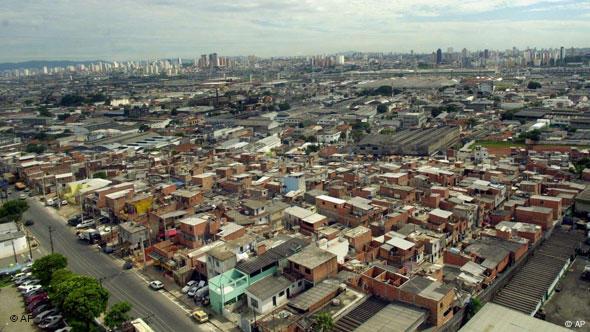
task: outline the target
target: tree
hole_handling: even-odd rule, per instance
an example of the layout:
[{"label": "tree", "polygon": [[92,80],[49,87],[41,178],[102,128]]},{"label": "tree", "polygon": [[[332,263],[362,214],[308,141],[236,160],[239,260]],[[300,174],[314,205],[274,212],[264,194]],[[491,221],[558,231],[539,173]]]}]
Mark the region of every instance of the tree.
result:
[{"label": "tree", "polygon": [[530,131],[522,133],[518,137],[520,141],[524,141],[527,139],[529,139],[533,141],[539,141],[540,139],[541,131],[537,129],[535,129]]},{"label": "tree", "polygon": [[282,102],[284,103],[279,103],[279,110],[281,111],[285,111],[290,109],[291,107],[289,103],[287,102]]},{"label": "tree", "polygon": [[479,299],[474,297],[473,297],[466,307],[466,313],[465,317],[466,321],[470,319],[480,310],[483,305]]},{"label": "tree", "polygon": [[80,287],[74,288],[65,298],[61,307],[66,317],[72,320],[78,320],[85,323],[86,327],[85,331],[89,331],[94,318],[99,316],[106,310],[109,296],[109,294],[107,290],[101,286],[93,279],[94,283],[90,283],[84,284]]},{"label": "tree", "polygon": [[171,112],[171,115],[174,116],[178,115],[179,113],[177,108],[173,108]]},{"label": "tree", "polygon": [[34,261],[32,268],[32,273],[39,279],[41,284],[45,286],[48,286],[52,280],[53,274],[56,271],[63,269],[67,266],[67,258],[60,254],[55,253],[43,257]]},{"label": "tree", "polygon": [[533,81],[529,81],[528,85],[527,86],[528,89],[537,89],[542,87],[542,86],[539,82]]},{"label": "tree", "polygon": [[3,204],[0,208],[0,223],[15,221],[19,221],[22,217],[22,215],[29,207],[27,202],[23,200],[12,200]]},{"label": "tree", "polygon": [[60,268],[62,269],[55,270],[52,274],[51,278],[50,285],[55,285],[59,284],[76,276],[76,274],[65,268]]},{"label": "tree", "polygon": [[305,154],[308,155],[315,152],[319,151],[319,146],[314,144],[315,145],[308,145],[305,150]]},{"label": "tree", "polygon": [[389,107],[385,104],[379,104],[377,107],[377,113],[381,114],[386,113],[389,111]]},{"label": "tree", "polygon": [[92,177],[94,178],[98,178],[105,179],[107,178],[107,173],[104,171],[100,171],[95,173],[94,173]]},{"label": "tree", "polygon": [[31,153],[42,154],[46,149],[46,147],[44,145],[40,144],[34,144],[32,143],[27,145],[25,150],[27,153]]},{"label": "tree", "polygon": [[51,280],[49,290],[49,294],[54,304],[59,307],[62,308],[65,301],[68,295],[74,290],[81,287],[89,285],[93,285],[100,286],[97,280],[91,277],[82,275],[73,274],[69,276],[64,273],[61,279]]},{"label": "tree", "polygon": [[46,108],[48,107],[43,106],[38,109],[39,115],[39,116],[44,117],[53,117],[53,114]]},{"label": "tree", "polygon": [[334,328],[334,324],[332,316],[327,312],[324,312],[314,315],[313,331],[323,332],[327,332],[332,330]]},{"label": "tree", "polygon": [[122,326],[127,321],[131,320],[131,316],[128,314],[131,309],[131,305],[126,302],[119,302],[114,304],[106,314],[104,318],[105,324],[110,328],[114,330],[115,329]]},{"label": "tree", "polygon": [[60,105],[68,107],[73,106],[79,106],[83,104],[86,101],[85,98],[79,95],[69,94],[67,94],[62,97],[60,101]]},{"label": "tree", "polygon": [[140,131],[138,132],[144,132],[149,130],[150,128],[150,126],[146,124],[141,124],[138,130]]}]

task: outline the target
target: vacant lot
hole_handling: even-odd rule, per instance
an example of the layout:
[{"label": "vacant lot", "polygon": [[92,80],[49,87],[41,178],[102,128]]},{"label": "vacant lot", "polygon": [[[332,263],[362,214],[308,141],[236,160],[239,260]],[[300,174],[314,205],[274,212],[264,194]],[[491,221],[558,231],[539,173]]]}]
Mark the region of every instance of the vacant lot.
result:
[{"label": "vacant lot", "polygon": [[24,303],[20,294],[14,286],[0,287],[0,331],[5,332],[31,332],[36,331],[36,328],[32,321],[32,318],[29,323],[27,314],[24,308]]}]

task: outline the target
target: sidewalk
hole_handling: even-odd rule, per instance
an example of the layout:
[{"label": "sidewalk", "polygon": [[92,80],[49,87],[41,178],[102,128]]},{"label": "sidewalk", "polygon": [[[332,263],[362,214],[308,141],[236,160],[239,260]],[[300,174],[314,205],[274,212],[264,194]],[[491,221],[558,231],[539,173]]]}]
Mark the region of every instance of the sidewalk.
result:
[{"label": "sidewalk", "polygon": [[216,328],[221,331],[240,331],[236,323],[229,321],[224,317],[211,311],[208,307],[203,307],[196,305],[194,301],[185,294],[182,293],[181,288],[172,278],[164,275],[163,271],[160,271],[153,267],[148,265],[145,270],[142,268],[137,268],[137,272],[149,281],[154,280],[160,280],[164,285],[164,294],[171,300],[186,310],[188,314],[192,313],[195,309],[204,309],[209,315],[209,322]]}]

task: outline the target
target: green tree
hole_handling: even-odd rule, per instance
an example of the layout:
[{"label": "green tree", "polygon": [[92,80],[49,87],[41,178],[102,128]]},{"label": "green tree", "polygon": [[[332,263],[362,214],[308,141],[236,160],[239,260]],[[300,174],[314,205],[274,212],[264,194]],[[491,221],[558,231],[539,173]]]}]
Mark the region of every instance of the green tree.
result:
[{"label": "green tree", "polygon": [[31,153],[42,154],[46,149],[46,147],[44,145],[40,144],[34,144],[32,143],[27,145],[25,150],[27,153]]},{"label": "green tree", "polygon": [[138,132],[144,132],[149,130],[150,128],[150,126],[146,124],[141,124],[138,130],[140,131]]},{"label": "green tree", "polygon": [[478,124],[477,119],[473,118],[469,118],[467,121],[467,124],[469,128],[473,128],[473,127]]},{"label": "green tree", "polygon": [[86,327],[85,331],[89,331],[94,318],[99,316],[106,310],[109,297],[109,294],[107,290],[94,281],[94,283],[88,283],[74,289],[66,296],[61,307],[66,317],[72,320],[78,320],[85,323]]},{"label": "green tree", "polygon": [[54,253],[43,257],[34,261],[32,268],[32,272],[40,281],[42,285],[46,286],[50,284],[52,280],[53,274],[56,271],[63,269],[67,266],[67,258],[62,255],[58,253]]},{"label": "green tree", "polygon": [[289,110],[291,107],[289,103],[287,102],[282,102],[284,103],[279,103],[278,108],[279,106],[279,110],[284,111]]},{"label": "green tree", "polygon": [[529,81],[527,85],[527,88],[530,89],[537,89],[542,87],[541,83],[540,83],[536,81]]},{"label": "green tree", "polygon": [[74,290],[88,285],[95,286],[100,286],[97,280],[91,277],[87,276],[74,274],[68,277],[64,272],[63,278],[50,281],[49,294],[54,304],[59,307],[62,308],[65,301],[69,294],[71,294]]},{"label": "green tree", "polygon": [[95,173],[94,173],[92,177],[94,178],[98,178],[105,179],[107,178],[107,173],[104,171],[100,171]]},{"label": "green tree", "polygon": [[20,221],[22,215],[29,207],[27,202],[23,200],[10,200],[2,205],[0,208],[0,223],[15,221]]},{"label": "green tree", "polygon": [[314,315],[313,331],[322,332],[326,332],[330,331],[334,328],[334,324],[332,316],[327,312],[324,312]]},{"label": "green tree", "polygon": [[65,268],[61,268],[61,269],[56,270],[52,273],[51,278],[50,285],[57,285],[76,276],[76,274]]},{"label": "green tree", "polygon": [[127,321],[131,320],[131,316],[128,314],[132,308],[130,304],[126,302],[119,302],[114,304],[106,314],[104,318],[105,323],[109,328],[114,329],[121,327]]},{"label": "green tree", "polygon": [[53,117],[53,114],[49,111],[47,107],[43,106],[38,109],[39,115],[39,116],[44,117]]},{"label": "green tree", "polygon": [[470,319],[481,309],[483,305],[479,299],[474,297],[473,297],[466,307],[466,312],[465,317],[466,321]]},{"label": "green tree", "polygon": [[379,104],[377,107],[377,113],[381,114],[386,113],[389,111],[389,107],[385,104]]}]

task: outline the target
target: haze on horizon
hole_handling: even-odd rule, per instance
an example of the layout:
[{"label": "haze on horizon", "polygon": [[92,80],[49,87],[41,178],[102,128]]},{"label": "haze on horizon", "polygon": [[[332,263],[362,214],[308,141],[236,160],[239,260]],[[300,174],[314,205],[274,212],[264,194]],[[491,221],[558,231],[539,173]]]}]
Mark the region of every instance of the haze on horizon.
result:
[{"label": "haze on horizon", "polygon": [[0,2],[0,63],[33,60],[113,60],[179,57],[191,58],[203,53],[217,52],[224,55],[308,55],[346,51],[419,52],[431,52],[438,48],[498,49],[534,47],[587,47],[590,33],[590,0],[411,0],[220,0],[214,1],[186,0],[4,0]]}]

